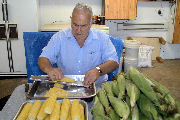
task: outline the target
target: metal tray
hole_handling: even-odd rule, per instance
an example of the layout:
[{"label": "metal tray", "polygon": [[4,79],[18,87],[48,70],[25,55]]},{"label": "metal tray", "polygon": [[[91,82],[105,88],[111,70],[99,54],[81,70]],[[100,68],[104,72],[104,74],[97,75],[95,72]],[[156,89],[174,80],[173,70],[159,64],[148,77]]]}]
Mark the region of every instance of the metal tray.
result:
[{"label": "metal tray", "polygon": [[[70,99],[75,98],[81,99],[82,98],[90,98],[96,95],[96,89],[95,84],[93,84],[89,87],[75,86],[70,86],[62,88],[68,92],[68,96],[66,97],[57,97],[57,99],[61,99],[66,98]],[[44,100],[48,98],[43,96],[45,95],[45,94],[49,89],[53,87],[55,83],[44,81],[34,81],[32,86],[28,92],[27,94],[27,98],[32,99],[37,99]],[[83,81],[84,79],[84,75],[64,75],[67,77],[75,79],[75,81]],[[47,77],[47,75],[43,75],[43,77]]]},{"label": "metal tray", "polygon": [[[36,101],[34,100],[29,100],[25,102],[24,102],[20,107],[18,111],[13,119],[14,120],[16,120],[18,116],[21,112],[24,107],[27,103],[33,103]],[[86,102],[82,100],[79,100],[79,103],[83,105],[84,109],[85,116],[85,120],[88,120],[88,106]],[[59,101],[61,104],[62,102],[62,100],[56,100]],[[45,100],[41,100],[41,101],[43,104]],[[70,99],[70,100],[72,104],[73,99]]]}]

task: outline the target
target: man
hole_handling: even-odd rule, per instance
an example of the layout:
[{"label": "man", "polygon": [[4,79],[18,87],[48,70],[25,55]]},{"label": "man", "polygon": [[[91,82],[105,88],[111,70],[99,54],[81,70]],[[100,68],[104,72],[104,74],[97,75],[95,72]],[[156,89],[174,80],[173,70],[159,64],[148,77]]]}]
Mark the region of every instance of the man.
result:
[{"label": "man", "polygon": [[[95,29],[91,29],[92,19],[92,8],[85,4],[80,4],[78,3],[73,10],[71,20],[71,28],[57,32],[51,39],[46,47],[43,48],[43,51],[40,56],[38,62],[39,67],[43,72],[47,73],[49,77],[53,80],[62,78],[66,75],[81,75],[86,74],[83,82],[84,85],[89,85],[96,81],[96,83],[101,83],[107,81],[107,74],[115,70],[118,66],[118,59],[116,51],[108,35],[102,32]],[[56,63],[58,67],[53,67],[52,64],[54,64]]]}]

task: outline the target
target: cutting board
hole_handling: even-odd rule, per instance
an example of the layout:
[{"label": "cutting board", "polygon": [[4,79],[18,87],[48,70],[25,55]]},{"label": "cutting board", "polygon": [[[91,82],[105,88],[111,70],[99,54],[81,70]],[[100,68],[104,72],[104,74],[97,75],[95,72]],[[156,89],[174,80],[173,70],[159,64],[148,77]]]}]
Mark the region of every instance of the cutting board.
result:
[{"label": "cutting board", "polygon": [[141,42],[141,44],[151,46],[155,47],[154,48],[152,52],[152,60],[156,60],[157,59],[155,58],[160,56],[161,43],[159,41],[160,38],[158,37],[129,37],[126,39],[131,40],[136,40]]}]

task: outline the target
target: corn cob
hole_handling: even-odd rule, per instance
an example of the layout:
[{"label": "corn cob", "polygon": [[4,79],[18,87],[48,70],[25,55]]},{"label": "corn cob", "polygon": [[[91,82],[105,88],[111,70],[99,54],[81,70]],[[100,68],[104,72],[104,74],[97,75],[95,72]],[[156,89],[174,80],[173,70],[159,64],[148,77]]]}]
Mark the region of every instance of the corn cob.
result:
[{"label": "corn cob", "polygon": [[129,107],[126,102],[123,101],[119,99],[112,96],[108,95],[109,100],[112,106],[118,115],[124,119],[122,120],[126,120],[128,117],[130,113],[130,111]]},{"label": "corn cob", "polygon": [[60,108],[61,106],[59,101],[56,101],[55,104],[52,114],[50,114],[50,120],[59,120],[60,116]]},{"label": "corn cob", "polygon": [[104,85],[104,88],[107,94],[110,95],[114,96],[113,92],[112,91],[112,84],[108,82],[107,81]]},{"label": "corn cob", "polygon": [[51,114],[54,108],[55,103],[57,98],[56,96],[50,96],[44,103],[45,105],[44,112],[48,114]]},{"label": "corn cob", "polygon": [[60,120],[66,120],[70,111],[70,108],[71,104],[69,99],[64,99],[62,100],[61,109],[60,116]]},{"label": "corn cob", "polygon": [[119,93],[118,98],[121,99],[123,98],[125,93],[126,81],[123,75],[119,75],[117,79],[119,89]]},{"label": "corn cob", "polygon": [[[66,120],[72,120],[71,113],[70,111]],[[71,106],[70,109],[71,111]]]},{"label": "corn cob", "polygon": [[69,78],[70,77],[65,77],[59,80],[56,81],[65,82],[71,83],[75,82],[75,79]]},{"label": "corn cob", "polygon": [[140,120],[139,117],[139,111],[137,105],[135,105],[132,110],[131,116],[132,114],[132,120]]},{"label": "corn cob", "polygon": [[31,120],[35,120],[38,113],[40,109],[41,105],[41,101],[40,100],[36,100],[38,101],[35,101],[28,115],[28,119]]},{"label": "corn cob", "polygon": [[47,115],[45,119],[43,120],[50,120],[50,115]]},{"label": "corn cob", "polygon": [[71,114],[72,120],[80,120],[81,118],[81,111],[79,101],[76,99],[74,99],[72,103],[71,110]]},{"label": "corn cob", "polygon": [[142,94],[140,94],[140,97],[138,101],[138,105],[142,113],[150,120],[158,120],[158,114],[157,110],[156,110],[154,105],[152,103],[147,97]]},{"label": "corn cob", "polygon": [[132,109],[136,103],[136,102],[139,98],[140,91],[139,90],[136,86],[136,85],[131,82],[130,80],[126,80],[126,87],[127,93],[130,98],[130,104]]},{"label": "corn cob", "polygon": [[106,113],[109,113],[110,107],[109,109],[109,104],[108,99],[106,95],[106,93],[104,89],[101,89],[98,94],[98,97],[102,105],[104,106]]},{"label": "corn cob", "polygon": [[118,96],[119,94],[119,89],[118,84],[116,80],[115,79],[112,83],[112,90],[115,96]]},{"label": "corn cob", "polygon": [[81,104],[80,104],[81,116],[81,120],[85,120],[84,109],[83,105]]},{"label": "corn cob", "polygon": [[37,120],[42,120],[47,117],[48,114],[44,112],[45,107],[45,103],[43,104],[42,105],[39,112],[38,111]]},{"label": "corn cob", "polygon": [[32,106],[32,104],[31,103],[27,103],[24,107],[16,120],[25,120],[28,116],[28,114]]}]

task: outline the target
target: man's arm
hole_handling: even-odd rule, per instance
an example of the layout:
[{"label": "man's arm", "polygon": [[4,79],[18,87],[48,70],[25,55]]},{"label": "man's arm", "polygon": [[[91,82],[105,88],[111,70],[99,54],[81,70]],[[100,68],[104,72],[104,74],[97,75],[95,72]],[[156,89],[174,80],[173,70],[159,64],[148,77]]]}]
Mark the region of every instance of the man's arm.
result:
[{"label": "man's arm", "polygon": [[40,57],[38,60],[38,64],[40,68],[43,72],[47,73],[49,77],[53,80],[60,79],[64,77],[64,75],[60,68],[54,68],[51,64],[48,58],[44,57]]},{"label": "man's arm", "polygon": [[117,62],[112,60],[108,60],[110,61],[106,61],[106,62],[97,66],[101,69],[102,73],[98,73],[100,72],[95,68],[92,69],[87,72],[85,76],[83,84],[85,85],[89,85],[96,81],[100,75],[109,74],[107,73],[113,72],[117,67],[118,69],[118,65],[119,66]]}]

